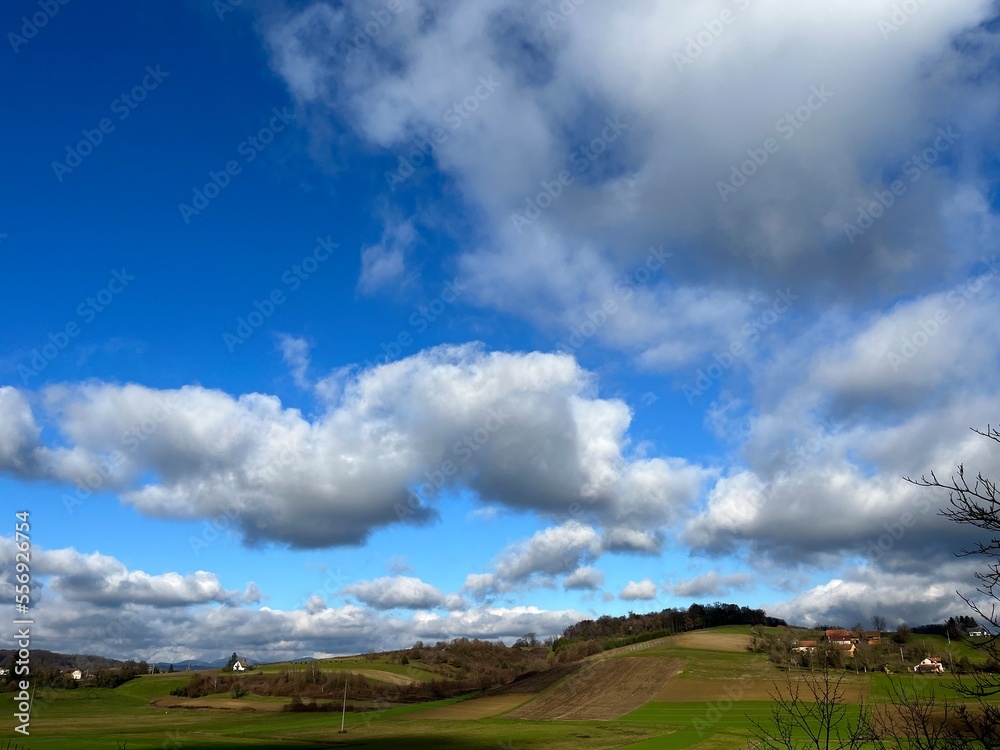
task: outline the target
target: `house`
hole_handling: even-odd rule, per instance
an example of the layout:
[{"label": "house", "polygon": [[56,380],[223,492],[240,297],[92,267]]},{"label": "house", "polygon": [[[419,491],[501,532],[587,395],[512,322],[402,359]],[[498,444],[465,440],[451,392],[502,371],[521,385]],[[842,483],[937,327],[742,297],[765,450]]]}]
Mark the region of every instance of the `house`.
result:
[{"label": "house", "polygon": [[985,637],[989,636],[989,632],[981,626],[977,625],[975,627],[971,628],[966,631],[966,635],[971,638],[980,637]]},{"label": "house", "polygon": [[798,641],[797,645],[793,647],[793,651],[801,653],[806,652],[814,652],[817,647],[817,640],[808,640],[805,639]]},{"label": "house", "polygon": [[847,656],[851,658],[855,657],[856,644],[850,641],[846,642],[836,640],[838,641],[831,641],[830,644],[834,650],[842,652]]},{"label": "house", "polygon": [[78,669],[74,669],[70,670],[66,670],[65,674],[69,676],[74,680],[78,681],[83,679],[83,674],[82,670]]},{"label": "house", "polygon": [[919,673],[943,673],[945,672],[941,657],[928,657],[913,667],[913,671]]},{"label": "house", "polygon": [[846,648],[846,644],[857,644],[864,640],[869,645],[876,646],[881,645],[881,633],[878,631],[862,631],[858,632],[841,629],[828,629],[826,632],[826,640],[836,647],[839,644]]},{"label": "house", "polygon": [[849,645],[855,643],[857,639],[854,633],[851,631],[840,629],[826,629],[825,634],[826,640],[833,645]]},{"label": "house", "polygon": [[237,671],[241,672],[249,669],[248,661],[244,658],[238,658],[234,664],[232,668],[234,672]]}]

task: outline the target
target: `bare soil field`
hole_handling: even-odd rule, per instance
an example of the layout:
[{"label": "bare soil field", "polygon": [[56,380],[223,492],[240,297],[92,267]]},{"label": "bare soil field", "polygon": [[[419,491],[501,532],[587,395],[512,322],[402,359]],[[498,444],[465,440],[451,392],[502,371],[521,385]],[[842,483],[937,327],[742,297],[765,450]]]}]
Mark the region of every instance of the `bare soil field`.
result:
[{"label": "bare soil field", "polygon": [[190,698],[171,696],[165,696],[150,702],[150,706],[166,709],[204,709],[227,710],[242,712],[281,712],[285,701],[252,701],[228,698]]},{"label": "bare soil field", "polygon": [[520,676],[510,683],[500,688],[490,691],[489,695],[506,695],[520,693],[538,694],[549,687],[559,680],[571,674],[581,668],[582,664],[578,663],[573,663],[557,665],[549,669]]},{"label": "bare soil field", "polygon": [[680,634],[670,637],[669,644],[680,647],[709,650],[743,652],[751,641],[751,637],[746,635],[695,631]]},{"label": "bare soil field", "polygon": [[424,719],[447,720],[472,720],[486,718],[504,713],[532,699],[536,695],[529,693],[517,693],[508,695],[484,697],[466,700],[447,706],[428,710],[419,714],[419,718]]},{"label": "bare soil field", "polygon": [[610,720],[623,715],[641,706],[653,698],[681,669],[684,660],[646,657],[600,660],[540,695],[536,699],[512,712],[510,718],[573,720]]}]

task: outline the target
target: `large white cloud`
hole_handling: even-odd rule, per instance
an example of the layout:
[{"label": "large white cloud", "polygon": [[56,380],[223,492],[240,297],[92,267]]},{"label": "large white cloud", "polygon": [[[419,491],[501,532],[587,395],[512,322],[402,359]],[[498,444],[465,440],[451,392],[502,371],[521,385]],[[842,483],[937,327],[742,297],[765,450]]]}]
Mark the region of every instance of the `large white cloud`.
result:
[{"label": "large white cloud", "polygon": [[[619,529],[654,529],[665,524],[695,498],[708,472],[683,460],[630,456],[627,433],[632,413],[622,401],[596,398],[594,378],[567,355],[490,353],[471,345],[432,349],[400,361],[356,373],[344,382],[339,398],[314,420],[264,394],[232,395],[195,386],[163,392],[137,385],[85,384],[48,387],[42,394],[45,414],[65,438],[66,446],[43,449],[51,478],[74,482],[83,490],[67,494],[70,510],[90,488],[112,490],[144,514],[169,518],[228,518],[249,542],[278,541],[301,547],[360,543],[373,528],[401,522],[423,522],[434,516],[441,491],[469,486],[482,500],[553,516],[571,514]],[[18,420],[18,446],[35,439],[23,397],[16,393],[0,404]],[[26,471],[12,464],[7,468],[24,476]]]},{"label": "large white cloud", "polygon": [[814,625],[826,624],[852,627],[859,622],[867,626],[872,616],[884,616],[892,628],[903,621],[911,626],[943,622],[950,617],[969,613],[968,608],[956,592],[974,593],[970,564],[964,560],[939,566],[938,573],[932,581],[923,573],[888,573],[873,567],[856,568],[845,571],[844,575],[809,589],[791,599],[766,607],[769,614],[787,619],[789,624]]}]

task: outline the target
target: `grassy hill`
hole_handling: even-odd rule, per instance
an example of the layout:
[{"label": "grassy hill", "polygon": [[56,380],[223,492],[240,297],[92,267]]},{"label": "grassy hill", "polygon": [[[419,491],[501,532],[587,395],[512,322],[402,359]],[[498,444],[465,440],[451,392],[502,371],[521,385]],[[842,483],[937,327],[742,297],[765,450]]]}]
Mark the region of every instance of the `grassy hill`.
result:
[{"label": "grassy hill", "polygon": [[[346,714],[347,734],[339,734],[340,712],[290,712],[282,710],[288,698],[250,695],[236,699],[222,690],[193,700],[169,695],[192,677],[184,673],[142,676],[114,689],[37,690],[29,746],[37,750],[103,750],[127,739],[129,749],[181,747],[185,750],[333,747],[493,750],[503,747],[579,750],[613,748],[683,750],[698,744],[700,750],[725,750],[745,747],[754,719],[766,720],[772,708],[771,693],[786,674],[763,653],[748,653],[749,628],[729,626],[675,635],[604,652],[575,665],[562,665],[550,674],[522,672],[521,679],[502,689],[471,690],[459,696],[409,705],[368,702],[369,711]],[[379,655],[376,659],[357,657],[267,665],[259,671],[264,678],[311,668],[341,687],[346,673],[365,672],[421,684],[441,683],[472,663],[443,649],[425,662],[422,657],[399,663],[410,651]],[[890,678],[884,674],[844,673],[844,695],[856,702],[864,694],[879,702],[886,700]],[[950,694],[951,677],[898,672],[894,677],[916,688]],[[942,654],[949,644],[940,636],[913,636],[912,647]],[[338,709],[342,692],[311,699]],[[531,650],[525,650],[524,663],[538,656]],[[956,655],[968,645],[951,644]]]}]

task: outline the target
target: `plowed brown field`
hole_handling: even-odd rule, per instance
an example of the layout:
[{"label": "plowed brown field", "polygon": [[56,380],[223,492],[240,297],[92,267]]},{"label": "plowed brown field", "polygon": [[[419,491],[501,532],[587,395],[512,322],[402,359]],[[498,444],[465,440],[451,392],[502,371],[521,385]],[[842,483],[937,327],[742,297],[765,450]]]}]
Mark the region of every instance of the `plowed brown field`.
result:
[{"label": "plowed brown field", "polygon": [[534,700],[509,714],[510,718],[576,720],[610,720],[626,714],[651,700],[682,667],[684,660],[646,657],[626,657],[596,662],[543,693]]}]

